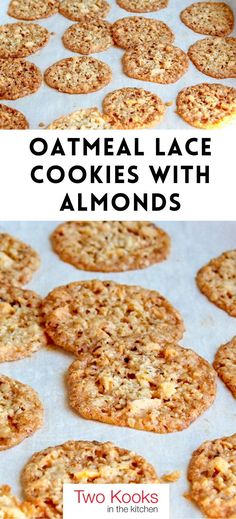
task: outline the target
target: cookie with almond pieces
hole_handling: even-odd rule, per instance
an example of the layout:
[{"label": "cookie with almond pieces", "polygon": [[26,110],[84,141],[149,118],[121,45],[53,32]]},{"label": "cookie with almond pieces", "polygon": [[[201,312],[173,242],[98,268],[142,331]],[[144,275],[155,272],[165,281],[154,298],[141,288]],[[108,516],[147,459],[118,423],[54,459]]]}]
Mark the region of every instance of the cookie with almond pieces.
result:
[{"label": "cookie with almond pieces", "polygon": [[0,129],[11,130],[11,129],[15,129],[24,130],[29,128],[29,124],[26,118],[23,113],[18,110],[15,109],[4,104],[0,104]]},{"label": "cookie with almond pieces", "polygon": [[126,11],[133,12],[141,13],[157,11],[164,8],[168,6],[168,0],[117,0],[117,4],[122,8],[126,10]]},{"label": "cookie with almond pieces", "polygon": [[0,99],[15,100],[34,93],[39,89],[42,83],[42,76],[40,70],[34,63],[20,59],[14,59],[0,59]]},{"label": "cookie with almond pieces", "polygon": [[100,112],[96,107],[92,107],[94,108],[80,109],[75,111],[68,115],[62,116],[51,123],[47,128],[52,130],[54,129],[67,130],[65,129],[82,130],[87,129],[95,130],[99,129],[103,130],[112,129],[113,127],[107,119],[106,121],[106,116]]},{"label": "cookie with almond pieces", "polygon": [[20,22],[3,25],[0,26],[0,58],[24,58],[36,52],[48,43],[49,39],[49,33],[47,29],[37,24],[29,23]]},{"label": "cookie with almond pieces", "polygon": [[144,17],[132,16],[133,17],[128,17],[117,20],[112,26],[112,34],[114,42],[117,46],[126,49],[133,48],[138,45],[148,45],[154,42],[163,43],[172,43],[174,40],[174,35],[171,29],[163,21]]},{"label": "cookie with almond pieces", "polygon": [[233,337],[232,340],[221,346],[216,353],[213,365],[218,374],[218,375],[229,389],[234,397],[236,399],[236,337]]},{"label": "cookie with almond pieces", "polygon": [[223,2],[196,2],[187,7],[181,12],[180,17],[183,23],[188,27],[197,33],[214,36],[227,36],[232,32],[234,25],[234,17],[233,12],[229,5]]},{"label": "cookie with almond pieces", "polygon": [[111,33],[111,24],[103,20],[86,18],[78,23],[71,26],[66,30],[62,38],[63,43],[66,48],[72,51],[85,55],[104,51],[113,45],[113,41]]},{"label": "cookie with almond pieces", "polygon": [[44,18],[50,17],[58,12],[59,4],[59,0],[11,0],[8,9],[8,15],[15,18],[25,20],[30,20],[28,21]]},{"label": "cookie with almond pieces", "polygon": [[38,253],[31,247],[20,240],[6,233],[0,233],[0,279],[2,283],[9,283],[15,285],[20,285],[25,284],[30,281],[34,272],[37,271],[40,265],[40,259]]},{"label": "cookie with almond pieces", "polygon": [[230,78],[236,78],[236,38],[232,37],[209,37],[199,40],[192,45],[191,45],[188,51],[188,56],[197,69],[205,75],[219,79]]},{"label": "cookie with almond pieces", "polygon": [[61,14],[67,18],[74,21],[78,21],[86,17],[93,18],[105,18],[109,12],[110,8],[109,3],[105,0],[62,0],[60,3],[59,10],[60,14]]}]

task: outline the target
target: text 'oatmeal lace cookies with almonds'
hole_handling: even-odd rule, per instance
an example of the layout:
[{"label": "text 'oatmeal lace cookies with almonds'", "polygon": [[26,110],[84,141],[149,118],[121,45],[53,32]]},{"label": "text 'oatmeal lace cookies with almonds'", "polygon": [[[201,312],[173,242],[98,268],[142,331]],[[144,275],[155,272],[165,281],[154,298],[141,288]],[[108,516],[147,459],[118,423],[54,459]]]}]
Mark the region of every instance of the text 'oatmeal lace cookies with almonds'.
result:
[{"label": "text 'oatmeal lace cookies with almonds'", "polygon": [[0,99],[14,100],[34,93],[40,88],[42,81],[42,76],[40,70],[34,63],[20,59],[0,59]]},{"label": "text 'oatmeal lace cookies with almonds'", "polygon": [[[109,221],[111,222],[100,221],[96,222],[76,222],[72,221],[61,224],[57,227],[51,237],[52,245],[54,250],[62,260],[69,263],[82,270],[101,272],[118,272],[148,267],[153,264],[157,263],[166,259],[169,253],[170,247],[170,239],[167,233],[150,222]],[[108,100],[105,104],[105,109],[109,102],[109,96]]]},{"label": "text 'oatmeal lace cookies with almonds'", "polygon": [[64,16],[74,21],[79,21],[85,17],[94,18],[105,18],[110,10],[110,4],[105,0],[62,0],[60,3],[59,12]]},{"label": "text 'oatmeal lace cookies with almonds'", "polygon": [[118,447],[110,442],[102,443],[95,441],[69,441],[63,444],[48,448],[38,453],[34,454],[23,470],[22,481],[25,495],[27,499],[31,500],[37,498],[43,503],[47,503],[49,507],[55,513],[55,517],[62,517],[63,509],[63,483],[80,484],[92,483],[97,484],[132,484],[149,484],[158,483],[159,480],[154,468],[142,457],[135,453]]},{"label": "text 'oatmeal lace cookies with almonds'", "polygon": [[225,344],[220,347],[217,352],[215,358],[213,365],[219,376],[232,393],[232,394],[236,399],[236,335],[232,340]]},{"label": "text 'oatmeal lace cookies with almonds'", "polygon": [[236,116],[236,89],[225,85],[209,83],[204,83],[185,88],[179,92],[176,102],[178,115],[182,117],[187,123],[198,128],[214,129],[229,121]]},{"label": "text 'oatmeal lace cookies with almonds'", "polygon": [[135,12],[140,13],[157,11],[164,8],[168,6],[168,0],[116,0],[118,5],[122,8],[130,12]]},{"label": "text 'oatmeal lace cookies with almonds'", "polygon": [[122,60],[124,72],[127,76],[136,79],[164,84],[174,83],[180,79],[187,70],[189,63],[188,56],[179,48],[167,43],[167,44],[152,43],[151,45],[138,46],[133,49],[126,50]]},{"label": "text 'oatmeal lace cookies with almonds'", "polygon": [[111,281],[91,280],[93,281],[75,282],[55,289],[43,300],[43,309],[46,331],[56,345],[77,354],[82,350],[88,351],[98,343],[112,345],[118,340],[150,333],[155,334],[159,341],[176,341],[182,337],[184,329],[183,322],[180,315],[166,299],[157,292],[136,286],[118,284]]},{"label": "text 'oatmeal lace cookies with almonds'", "polygon": [[18,444],[33,433],[42,426],[43,420],[43,407],[38,395],[31,387],[27,385],[3,375],[0,375],[0,451],[10,448]]},{"label": "text 'oatmeal lace cookies with almonds'", "polygon": [[17,110],[3,104],[0,104],[0,129],[4,129],[6,130],[13,129],[17,129],[24,130],[29,128],[29,124],[23,113]]},{"label": "text 'oatmeal lace cookies with almonds'", "polygon": [[20,22],[3,25],[0,26],[0,58],[22,58],[34,53],[47,44],[49,37],[49,33],[47,29],[37,24],[29,23]]},{"label": "text 'oatmeal lace cookies with almonds'", "polygon": [[113,45],[113,41],[111,33],[111,24],[103,20],[95,19],[91,19],[87,17],[86,19],[82,20],[78,23],[71,26],[66,30],[62,38],[63,43],[65,47],[74,52],[77,52],[81,54],[86,55],[99,52],[104,51]]},{"label": "text 'oatmeal lace cookies with almonds'", "polygon": [[50,66],[46,71],[44,77],[45,81],[50,87],[62,92],[70,94],[84,94],[102,89],[104,87],[112,80],[112,72],[109,66],[105,63],[92,57],[85,57],[73,57],[64,59],[57,62]]},{"label": "text 'oatmeal lace cookies with almonds'", "polygon": [[68,377],[69,399],[71,407],[83,417],[115,425],[156,432],[161,434],[179,431],[186,428],[213,403],[216,393],[215,372],[208,362],[193,351],[174,344],[159,344],[157,334],[152,337],[130,338],[110,345],[96,346],[90,351],[80,355],[78,360],[73,363],[69,369]]},{"label": "text 'oatmeal lace cookies with almonds'", "polygon": [[46,346],[46,338],[42,327],[41,298],[34,292],[9,285],[5,285],[1,283],[0,286],[0,362],[12,361],[26,357],[34,353],[42,346]]},{"label": "text 'oatmeal lace cookies with almonds'", "polygon": [[96,107],[92,107],[94,108],[80,109],[67,115],[61,117],[57,119],[50,124],[47,129],[59,129],[64,130],[69,129],[78,130],[89,129],[94,130],[98,129],[105,130],[113,128],[110,123],[106,120],[106,116],[100,112]]},{"label": "text 'oatmeal lace cookies with almonds'", "polygon": [[236,517],[236,433],[231,436],[204,442],[193,454],[189,467],[188,474],[188,478],[190,482],[190,489],[189,496],[201,510],[205,516],[214,519],[232,519]]},{"label": "text 'oatmeal lace cookies with almonds'", "polygon": [[207,75],[218,79],[231,78],[236,78],[236,38],[230,37],[221,38],[219,37],[209,37],[197,41],[189,47],[188,55],[190,59],[199,71]]},{"label": "text 'oatmeal lace cookies with almonds'", "polygon": [[103,111],[111,120],[115,129],[141,129],[151,127],[157,125],[163,118],[165,111],[165,105],[161,99],[155,94],[146,90],[137,88],[125,88],[116,90],[108,94],[103,101]]},{"label": "text 'oatmeal lace cookies with almonds'", "polygon": [[172,43],[174,40],[174,35],[170,28],[163,22],[159,20],[135,16],[118,19],[112,26],[112,34],[114,42],[116,45],[122,48],[127,49],[133,48],[138,45],[148,45],[154,42],[163,43]]},{"label": "text 'oatmeal lace cookies with almonds'", "polygon": [[213,259],[199,270],[196,277],[196,281],[198,286],[201,291],[210,301],[233,317],[236,317],[236,250],[232,250],[223,253],[219,256]]},{"label": "text 'oatmeal lace cookies with almonds'", "polygon": [[35,20],[48,17],[57,13],[59,6],[59,0],[11,0],[9,6],[8,11],[8,15],[18,19],[27,20]]},{"label": "text 'oatmeal lace cookies with almonds'", "polygon": [[232,32],[234,25],[234,16],[230,7],[225,2],[195,2],[181,12],[180,17],[183,23],[188,27],[197,33],[214,36],[226,36]]},{"label": "text 'oatmeal lace cookies with almonds'", "polygon": [[18,239],[6,233],[0,233],[0,281],[4,283],[11,283],[14,285],[19,285],[24,284],[30,281],[33,274],[40,267],[40,259],[38,253],[29,246]]},{"label": "text 'oatmeal lace cookies with almonds'", "polygon": [[25,501],[21,502],[17,497],[12,494],[11,487],[7,485],[2,485],[0,488],[0,515],[1,519],[53,519],[53,517],[47,514],[47,507],[41,503],[36,500],[30,501]]}]

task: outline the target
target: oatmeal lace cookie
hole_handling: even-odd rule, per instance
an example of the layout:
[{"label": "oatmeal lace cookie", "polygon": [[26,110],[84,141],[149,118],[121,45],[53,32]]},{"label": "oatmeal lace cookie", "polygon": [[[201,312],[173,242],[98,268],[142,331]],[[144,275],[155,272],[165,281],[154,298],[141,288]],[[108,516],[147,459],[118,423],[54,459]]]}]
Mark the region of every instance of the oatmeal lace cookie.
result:
[{"label": "oatmeal lace cookie", "polygon": [[14,129],[18,129],[22,130],[27,129],[29,128],[29,124],[26,118],[23,113],[6,105],[2,104],[0,104],[0,129],[7,129],[5,130]]},{"label": "oatmeal lace cookie", "polygon": [[107,119],[106,121],[106,116],[100,112],[96,107],[92,107],[94,108],[81,109],[64,116],[62,116],[51,123],[48,127],[48,129],[59,129],[64,130],[69,129],[78,130],[89,129],[93,130],[98,129],[106,130],[108,129],[112,129],[113,127]]},{"label": "oatmeal lace cookie", "polygon": [[67,18],[74,21],[79,21],[85,17],[94,18],[105,18],[110,10],[110,4],[105,0],[63,0],[60,2],[59,11],[60,13]]},{"label": "oatmeal lace cookie", "polygon": [[37,24],[29,23],[20,22],[16,23],[13,23],[0,26],[0,58],[24,58],[36,52],[48,43],[49,39],[49,33],[47,29]]},{"label": "oatmeal lace cookie", "polygon": [[86,55],[99,52],[104,51],[113,45],[113,41],[111,33],[111,24],[103,20],[95,19],[91,19],[87,17],[78,23],[71,26],[66,30],[62,38],[63,43],[65,47],[74,52],[77,52],[81,54]]},{"label": "oatmeal lace cookie", "polygon": [[114,42],[116,45],[122,48],[127,49],[133,48],[138,45],[148,45],[154,42],[163,43],[172,43],[174,40],[174,35],[170,28],[163,22],[159,20],[135,16],[118,19],[112,26],[112,34]]},{"label": "oatmeal lace cookie", "polygon": [[141,13],[157,11],[164,8],[168,6],[168,0],[117,0],[117,4],[122,8],[126,10],[126,11],[133,12]]},{"label": "oatmeal lace cookie", "polygon": [[220,347],[217,352],[215,358],[213,365],[219,376],[232,393],[232,394],[236,399],[236,335],[232,340],[225,344]]},{"label": "oatmeal lace cookie", "polygon": [[199,71],[207,75],[218,79],[231,78],[236,78],[236,38],[230,37],[209,37],[197,41],[189,47],[188,55],[190,59]]},{"label": "oatmeal lace cookie", "polygon": [[15,99],[21,98],[34,93],[40,88],[42,82],[42,78],[40,70],[34,63],[20,59],[12,59],[0,59],[0,99],[17,100]]},{"label": "oatmeal lace cookie", "polygon": [[58,12],[59,4],[59,0],[11,0],[9,6],[8,11],[8,15],[18,19],[27,20],[35,20],[52,16]]},{"label": "oatmeal lace cookie", "polygon": [[0,485],[0,515],[1,519],[54,519],[52,515],[47,515],[47,508],[42,504],[35,500],[31,502],[27,501],[20,502],[18,498],[12,494],[11,487],[7,485]]},{"label": "oatmeal lace cookie", "polygon": [[1,282],[11,283],[15,285],[21,285],[30,281],[33,274],[40,267],[40,259],[38,253],[29,246],[18,239],[6,233],[0,233],[0,278]]},{"label": "oatmeal lace cookie", "polygon": [[214,36],[227,36],[233,30],[234,22],[234,16],[230,7],[225,2],[195,2],[181,12],[180,17],[183,23],[188,27],[197,33]]}]

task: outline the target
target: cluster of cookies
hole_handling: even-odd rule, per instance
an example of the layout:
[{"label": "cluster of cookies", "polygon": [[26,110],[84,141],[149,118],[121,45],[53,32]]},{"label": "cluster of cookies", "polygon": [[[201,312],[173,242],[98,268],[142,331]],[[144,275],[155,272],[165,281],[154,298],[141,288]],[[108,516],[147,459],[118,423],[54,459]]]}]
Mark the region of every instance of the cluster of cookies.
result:
[{"label": "cluster of cookies", "polygon": [[[48,43],[50,36],[48,30],[36,23],[26,23],[51,16],[58,12],[65,17],[76,22],[66,30],[61,40],[67,49],[79,55],[63,59],[49,66],[44,74],[44,80],[48,86],[66,94],[86,94],[102,89],[112,81],[112,71],[108,64],[89,55],[103,51],[114,45],[125,50],[122,60],[124,74],[131,78],[162,84],[176,83],[187,71],[190,61],[205,75],[219,79],[236,78],[236,38],[229,36],[234,26],[234,17],[231,8],[223,2],[198,2],[192,4],[181,12],[180,19],[189,28],[196,32],[208,36],[191,45],[187,54],[181,49],[173,45],[175,34],[163,21],[135,15],[137,14],[153,12],[167,7],[168,0],[117,0],[118,5],[127,11],[136,14],[118,20],[112,24],[104,20],[109,11],[110,7],[106,0],[42,0],[10,0],[8,14],[21,21],[0,26],[0,98],[14,100],[36,92],[42,84],[42,75],[37,66],[24,59]],[[49,125],[48,129],[138,129],[154,126],[160,122],[166,112],[166,104],[155,94],[141,88],[122,88],[109,93],[103,101],[103,114],[96,108],[81,109],[58,119]],[[176,104],[178,113],[187,123],[200,128],[213,128],[232,118],[236,112],[236,89],[219,83],[203,83],[185,88],[178,93]],[[28,123],[24,115],[19,111],[2,104],[0,108],[0,127],[7,129],[28,129]]]},{"label": "cluster of cookies", "polygon": [[[214,368],[197,353],[178,344],[183,335],[184,325],[181,315],[166,298],[156,291],[97,279],[75,282],[55,288],[43,300],[35,293],[22,287],[39,267],[39,256],[32,248],[13,237],[2,233],[0,237],[0,361],[11,361],[24,358],[50,343],[73,354],[76,358],[68,370],[67,382],[70,405],[75,412],[87,419],[163,434],[180,431],[188,427],[213,403],[216,393],[216,371],[236,398],[236,339],[221,347],[216,354]],[[166,481],[175,481],[178,477],[177,472],[159,479],[154,469],[143,457],[112,444],[93,441],[68,441],[62,445],[50,447],[33,455],[24,468],[21,477],[25,500],[21,503],[4,484],[0,489],[0,509],[3,519],[15,517],[37,519],[56,519],[62,517],[62,483],[154,483]],[[51,237],[52,248],[61,259],[81,270],[107,272],[118,272],[144,268],[167,259],[170,248],[170,239],[166,232],[149,222],[67,222],[57,227]],[[200,508],[206,516],[214,518],[233,518],[236,514],[236,434],[230,437],[205,442],[193,453],[188,472],[190,484],[189,496]],[[43,404],[34,389],[19,381],[0,374],[0,451],[12,447],[34,433],[43,424]],[[198,272],[196,279],[199,288],[210,300],[232,316],[236,317],[236,251],[232,250],[212,260]]]}]

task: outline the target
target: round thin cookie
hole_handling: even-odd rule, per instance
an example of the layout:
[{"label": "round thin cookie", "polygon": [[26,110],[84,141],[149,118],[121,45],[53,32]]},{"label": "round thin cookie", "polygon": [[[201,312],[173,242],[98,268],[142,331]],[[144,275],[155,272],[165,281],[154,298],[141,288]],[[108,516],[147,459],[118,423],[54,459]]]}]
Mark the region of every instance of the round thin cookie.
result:
[{"label": "round thin cookie", "polygon": [[31,502],[27,501],[20,502],[20,500],[15,496],[13,494],[10,486],[6,485],[0,485],[0,507],[1,515],[2,519],[53,519],[52,516],[48,515],[46,506],[42,504],[35,500]]},{"label": "round thin cookie", "polygon": [[157,125],[162,119],[165,113],[165,105],[161,99],[155,94],[146,90],[137,88],[125,88],[116,90],[108,94],[103,101],[103,111],[111,120],[115,129],[141,129],[151,127]]},{"label": "round thin cookie", "polygon": [[208,362],[193,351],[174,344],[159,344],[158,333],[152,337],[134,337],[109,345],[97,346],[90,351],[80,355],[79,359],[74,362],[69,369],[68,377],[69,401],[72,408],[84,418],[97,420],[106,423],[164,434],[179,431],[186,428],[213,403],[216,392],[215,372]]},{"label": "round thin cookie", "polygon": [[236,77],[236,38],[230,37],[221,38],[219,37],[209,37],[197,41],[189,48],[188,55],[190,59],[199,71],[211,77],[220,79]]},{"label": "round thin cookie", "polygon": [[0,104],[0,129],[8,130],[11,129],[17,129],[24,130],[29,128],[29,124],[23,113],[17,110],[3,104]]},{"label": "round thin cookie", "polygon": [[0,282],[8,282],[17,285],[25,284],[30,281],[33,274],[40,267],[40,259],[38,253],[29,246],[18,239],[6,233],[0,233]]},{"label": "round thin cookie", "polygon": [[105,87],[112,80],[112,72],[109,66],[105,63],[92,57],[71,57],[73,58],[68,58],[58,61],[47,69],[44,75],[45,82],[52,88],[64,93],[73,94],[83,94],[99,90]]},{"label": "round thin cookie", "polygon": [[85,17],[94,18],[105,18],[110,10],[110,4],[105,0],[61,0],[59,8],[59,12],[64,16],[74,21],[79,21]]},{"label": "round thin cookie", "polygon": [[113,41],[111,33],[111,24],[103,20],[95,19],[90,19],[86,18],[78,23],[73,25],[66,30],[62,38],[63,43],[66,48],[74,52],[77,52],[81,54],[86,55],[99,52],[104,51],[113,45]]},{"label": "round thin cookie", "polygon": [[233,337],[233,339],[219,348],[216,354],[215,359],[213,365],[219,376],[223,381],[232,393],[235,399],[236,397],[236,337]]},{"label": "round thin cookie", "polygon": [[219,84],[209,83],[204,83],[185,88],[179,92],[176,103],[178,115],[184,119],[189,124],[198,128],[214,129],[231,120],[236,114],[236,89],[234,88]]},{"label": "round thin cookie", "polygon": [[13,100],[27,96],[35,92],[40,88],[42,81],[41,73],[37,66],[33,63],[22,59],[0,59],[0,99],[4,99]]},{"label": "round thin cookie", "polygon": [[113,484],[117,483],[128,484],[149,484],[158,483],[159,480],[154,468],[142,457],[131,451],[117,447],[112,442],[101,443],[94,441],[69,441],[63,444],[48,448],[38,453],[34,454],[23,470],[22,481],[24,492],[27,499],[31,500],[37,498],[43,503],[47,503],[57,517],[62,517],[63,511],[63,483],[89,484]]},{"label": "round thin cookie", "polygon": [[149,45],[154,42],[163,43],[172,43],[174,40],[174,35],[170,28],[163,21],[142,17],[134,16],[117,20],[112,26],[112,34],[114,42],[116,45],[122,48],[127,49],[133,48],[138,45]]},{"label": "round thin cookie", "polygon": [[77,268],[83,270],[99,272],[118,272],[143,268],[167,259],[170,248],[170,239],[166,232],[161,229],[150,222],[130,222],[128,221],[118,222],[93,221],[87,222],[72,221],[63,223],[56,228],[52,234],[51,239],[53,248],[62,260],[71,264]]},{"label": "round thin cookie", "polygon": [[9,285],[5,285],[1,283],[0,288],[0,362],[11,361],[17,360],[31,355],[35,352],[42,346],[46,345],[46,337],[42,328],[41,298],[34,291],[25,290]]},{"label": "round thin cookie", "polygon": [[111,345],[118,340],[150,333],[155,334],[160,341],[175,341],[182,337],[184,329],[183,321],[177,310],[162,296],[158,292],[131,285],[123,285],[110,281],[91,280],[71,283],[54,289],[43,301],[43,310],[46,331],[56,345],[76,354],[83,350],[89,350],[98,343]]},{"label": "round thin cookie", "polygon": [[47,29],[37,24],[29,23],[20,22],[3,25],[0,26],[0,58],[22,58],[34,53],[46,45],[49,40],[49,33]]},{"label": "round thin cookie", "polygon": [[67,129],[80,130],[88,129],[95,130],[99,129],[104,130],[111,129],[113,128],[110,123],[106,120],[106,116],[100,113],[96,107],[92,107],[94,108],[80,109],[68,115],[59,118],[51,123],[48,127],[48,129],[58,129],[65,130]]},{"label": "round thin cookie", "polygon": [[1,411],[0,416],[0,451],[10,448],[20,443],[26,438],[31,435],[42,426],[43,420],[43,407],[38,395],[31,387],[18,381],[12,379],[4,375],[0,375],[0,407]]},{"label": "round thin cookie", "polygon": [[236,434],[231,436],[204,442],[193,454],[190,463],[188,473],[188,478],[190,482],[190,489],[189,496],[200,509],[206,517],[213,518],[234,518],[236,515],[236,475],[235,471],[236,449]]},{"label": "round thin cookie", "polygon": [[236,250],[232,250],[223,253],[219,256],[213,259],[206,265],[199,270],[196,277],[196,281],[198,286],[201,291],[210,301],[233,317],[236,317]]},{"label": "round thin cookie", "polygon": [[187,70],[189,62],[187,55],[179,48],[167,43],[165,44],[152,43],[151,45],[138,46],[133,49],[126,50],[122,60],[124,72],[129,77],[145,81],[155,82],[161,84],[165,84],[174,83],[180,79]]},{"label": "round thin cookie", "polygon": [[183,23],[192,30],[198,33],[213,36],[227,36],[232,32],[234,25],[234,16],[230,7],[225,2],[195,2],[181,12],[180,17]]},{"label": "round thin cookie", "polygon": [[25,20],[30,20],[28,21],[44,18],[50,17],[58,12],[59,4],[59,0],[11,0],[8,9],[8,15],[15,18]]},{"label": "round thin cookie", "polygon": [[168,6],[168,0],[117,0],[117,4],[122,8],[129,12],[134,12],[141,13],[157,11],[164,8]]}]

